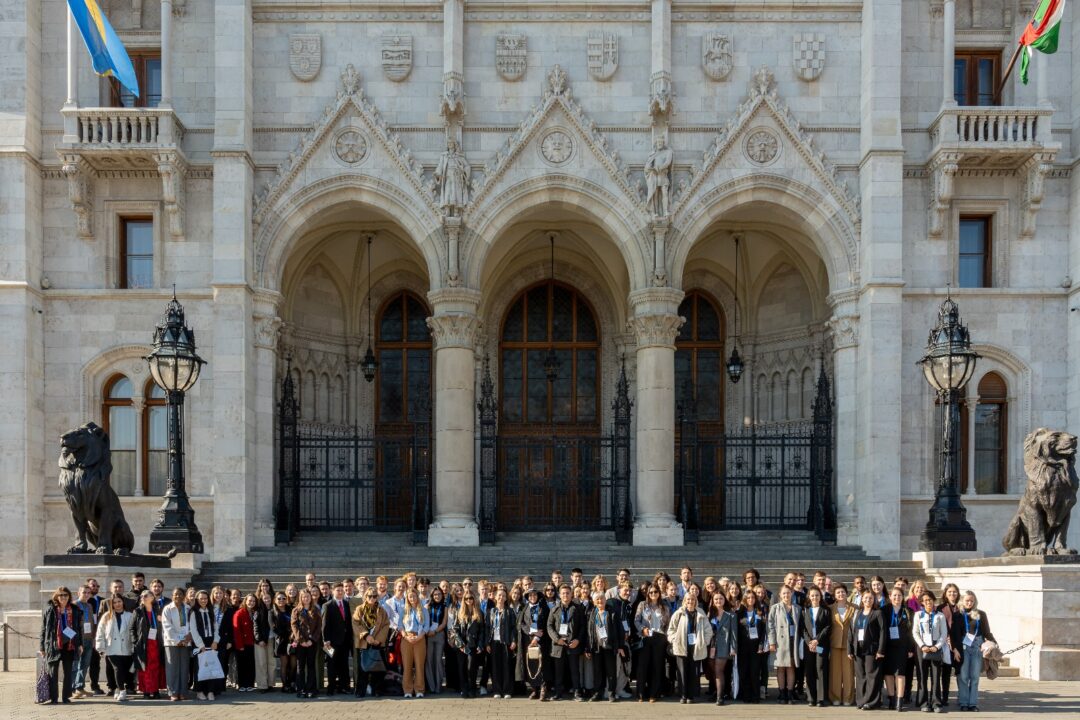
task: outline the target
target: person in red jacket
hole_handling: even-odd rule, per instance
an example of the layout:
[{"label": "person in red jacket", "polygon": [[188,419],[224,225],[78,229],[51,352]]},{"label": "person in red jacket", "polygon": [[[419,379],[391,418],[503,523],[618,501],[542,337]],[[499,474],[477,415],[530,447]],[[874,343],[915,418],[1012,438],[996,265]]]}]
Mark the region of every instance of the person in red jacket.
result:
[{"label": "person in red jacket", "polygon": [[238,691],[243,692],[250,692],[255,690],[254,624],[253,619],[258,609],[258,600],[254,594],[250,594],[245,597],[242,605],[233,616],[233,641],[236,660]]}]

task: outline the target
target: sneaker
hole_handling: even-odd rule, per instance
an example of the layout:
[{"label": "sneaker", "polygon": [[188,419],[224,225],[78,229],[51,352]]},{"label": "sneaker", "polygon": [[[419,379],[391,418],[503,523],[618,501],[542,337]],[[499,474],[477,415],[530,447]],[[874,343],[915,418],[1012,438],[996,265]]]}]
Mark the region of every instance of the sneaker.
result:
[{"label": "sneaker", "polygon": [[487,692],[486,687],[481,687],[479,691],[479,695],[482,696],[487,696]]},{"label": "sneaker", "polygon": [[501,699],[502,697],[502,695],[497,693],[495,694],[493,694],[492,697],[494,699]]},{"label": "sneaker", "polygon": [[424,697],[424,694],[421,692],[419,692],[414,696],[418,699],[420,699]]},{"label": "sneaker", "polygon": [[126,702],[128,699],[126,690],[119,690],[116,699],[119,702]]},{"label": "sneaker", "polygon": [[204,701],[207,699],[206,694],[202,692],[198,692],[196,698],[197,696],[197,700]]},{"label": "sneaker", "polygon": [[213,692],[209,692],[208,694],[207,692],[207,698],[210,702],[215,700],[215,695]]},{"label": "sneaker", "polygon": [[405,693],[403,697],[405,698],[403,699],[412,699],[413,696],[412,693]]}]

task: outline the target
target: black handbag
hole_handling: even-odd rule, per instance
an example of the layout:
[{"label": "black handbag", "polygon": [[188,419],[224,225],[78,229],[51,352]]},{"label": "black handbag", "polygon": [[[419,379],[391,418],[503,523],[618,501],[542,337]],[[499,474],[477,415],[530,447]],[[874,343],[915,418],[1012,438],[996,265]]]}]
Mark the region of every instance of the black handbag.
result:
[{"label": "black handbag", "polygon": [[381,650],[376,648],[366,648],[361,650],[360,657],[360,662],[361,670],[366,673],[377,672],[386,672],[387,670],[382,654]]}]

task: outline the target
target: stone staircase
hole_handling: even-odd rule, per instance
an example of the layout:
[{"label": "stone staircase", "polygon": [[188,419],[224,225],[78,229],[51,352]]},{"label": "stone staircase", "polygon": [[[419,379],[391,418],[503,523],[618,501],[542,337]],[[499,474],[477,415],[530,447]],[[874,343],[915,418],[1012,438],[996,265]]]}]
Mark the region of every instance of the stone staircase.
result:
[{"label": "stone staircase", "polygon": [[571,567],[581,567],[589,578],[600,572],[612,580],[618,568],[629,567],[634,583],[640,583],[661,568],[676,578],[683,564],[691,565],[699,582],[707,576],[741,578],[744,569],[756,566],[768,588],[776,588],[787,571],[803,571],[810,579],[814,570],[825,570],[833,579],[848,583],[856,575],[880,575],[890,582],[895,576],[923,577],[922,566],[918,562],[886,560],[867,555],[861,548],[822,544],[808,531],[726,531],[701,533],[700,543],[677,547],[635,547],[615,544],[610,532],[499,533],[495,544],[474,548],[431,548],[413,545],[408,533],[374,533],[306,532],[289,545],[254,549],[245,557],[231,562],[206,562],[194,582],[198,588],[219,584],[231,587],[254,588],[260,578],[268,577],[277,588],[289,582],[301,582],[307,572],[314,572],[319,579],[340,579],[364,574],[373,579],[380,574],[394,579],[409,570],[436,580],[469,577],[508,580],[526,573],[546,582],[552,570],[559,567],[568,578]]}]

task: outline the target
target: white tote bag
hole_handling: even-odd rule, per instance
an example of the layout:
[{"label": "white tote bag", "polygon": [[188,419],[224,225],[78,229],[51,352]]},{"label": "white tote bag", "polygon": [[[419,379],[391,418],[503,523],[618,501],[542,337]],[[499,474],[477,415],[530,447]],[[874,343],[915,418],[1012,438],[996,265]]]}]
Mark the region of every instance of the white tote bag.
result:
[{"label": "white tote bag", "polygon": [[197,680],[202,681],[224,679],[224,674],[217,653],[212,651],[203,651],[198,653],[197,657],[198,663]]}]

